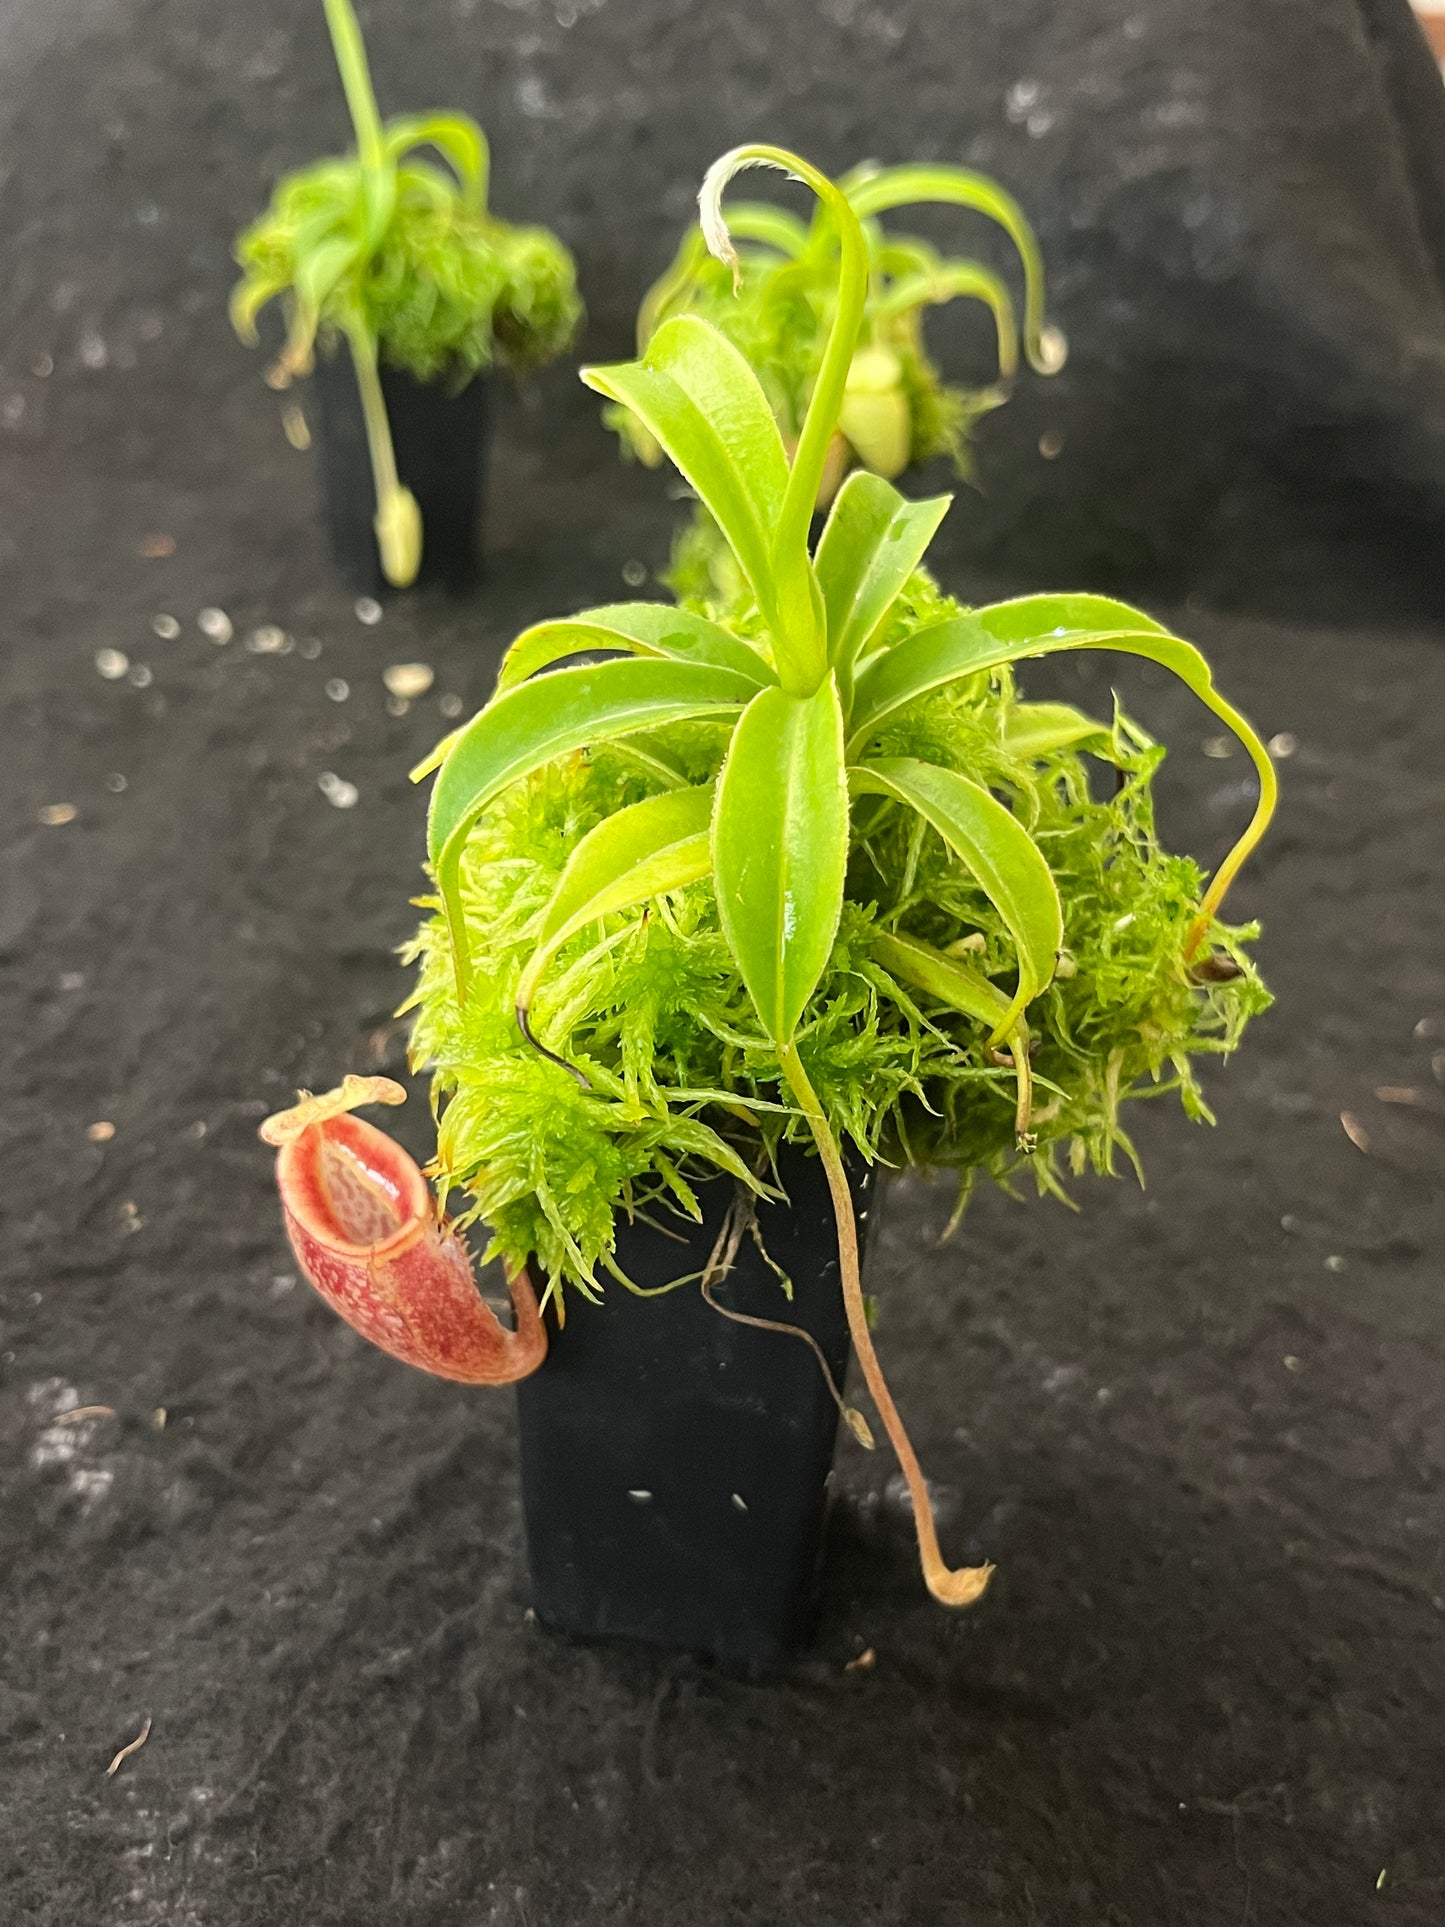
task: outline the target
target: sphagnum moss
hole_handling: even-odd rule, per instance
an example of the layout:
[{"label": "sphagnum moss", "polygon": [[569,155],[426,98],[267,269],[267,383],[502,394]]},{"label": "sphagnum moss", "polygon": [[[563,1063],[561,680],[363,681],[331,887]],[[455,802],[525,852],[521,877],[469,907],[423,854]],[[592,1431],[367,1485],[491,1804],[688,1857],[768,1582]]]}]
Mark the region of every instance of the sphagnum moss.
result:
[{"label": "sphagnum moss", "polygon": [[[1064,968],[1030,1011],[1034,1094],[1031,1153],[1016,1141],[1014,1068],[990,1052],[981,1026],[891,973],[877,958],[875,936],[889,931],[968,958],[988,977],[1011,970],[1012,939],[989,899],[934,832],[885,799],[857,839],[834,951],[800,1026],[799,1049],[834,1133],[865,1159],[957,1171],[965,1187],[977,1173],[1063,1195],[1068,1174],[1138,1164],[1120,1112],[1129,1099],[1175,1093],[1192,1117],[1209,1118],[1191,1060],[1230,1051],[1269,998],[1246,952],[1253,927],[1214,929],[1239,975],[1199,983],[1185,954],[1203,883],[1194,860],[1164,851],[1154,829],[1151,783],[1165,753],[1119,710],[1087,745],[1024,755],[1006,743],[1006,722],[1020,711],[1011,672],[922,697],[899,714],[881,740],[888,751],[978,772],[1013,799],[1048,855],[1064,909]],[[527,1046],[512,1015],[517,984],[534,948],[535,927],[571,853],[589,829],[662,787],[629,755],[609,747],[550,763],[507,794],[471,832],[462,877],[475,979],[464,1010],[458,1004],[448,924],[436,909],[410,948],[421,969],[414,1004],[413,1059],[432,1068],[441,1120],[437,1175],[470,1197],[469,1215],[491,1226],[494,1253],[518,1262],[535,1251],[552,1280],[592,1291],[612,1268],[616,1216],[664,1203],[687,1210],[688,1186],[726,1169],[810,1136],[783,1087],[776,1052],[760,1032],[720,927],[711,879],[604,917],[561,948],[535,1013],[550,1050],[586,1071],[592,1091]],[[716,776],[726,745],[723,731],[689,724],[656,736],[656,747],[699,784]],[[936,616],[960,612],[925,579],[914,587]]]}]

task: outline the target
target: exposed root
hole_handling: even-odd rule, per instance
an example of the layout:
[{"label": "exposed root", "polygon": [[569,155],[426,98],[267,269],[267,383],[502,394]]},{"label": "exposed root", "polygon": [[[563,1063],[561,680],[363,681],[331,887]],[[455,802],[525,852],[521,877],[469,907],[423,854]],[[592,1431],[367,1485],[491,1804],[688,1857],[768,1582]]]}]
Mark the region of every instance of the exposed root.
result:
[{"label": "exposed root", "polygon": [[718,1302],[712,1293],[715,1285],[722,1282],[733,1267],[742,1238],[750,1230],[756,1238],[756,1214],[754,1200],[740,1189],[726,1214],[716,1242],[700,1280],[701,1294],[709,1307],[731,1321],[757,1329],[793,1336],[803,1341],[814,1354],[830,1394],[854,1438],[867,1449],[874,1449],[875,1440],[863,1414],[845,1402],[821,1347],[814,1335],[798,1325],[739,1312]]}]

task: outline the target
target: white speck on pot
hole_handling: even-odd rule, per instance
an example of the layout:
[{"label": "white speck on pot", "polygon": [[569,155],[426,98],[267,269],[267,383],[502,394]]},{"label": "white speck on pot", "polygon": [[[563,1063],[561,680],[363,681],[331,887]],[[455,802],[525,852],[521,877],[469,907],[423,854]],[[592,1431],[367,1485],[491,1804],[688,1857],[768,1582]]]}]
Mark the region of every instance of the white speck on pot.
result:
[{"label": "white speck on pot", "polygon": [[621,570],[622,579],[629,587],[640,587],[647,581],[647,568],[641,561],[633,559],[624,563]]},{"label": "white speck on pot", "polygon": [[114,681],[124,677],[130,666],[129,657],[122,651],[112,648],[104,648],[97,652],[95,658],[96,669],[103,678]]},{"label": "white speck on pot", "polygon": [[197,620],[200,629],[211,641],[219,646],[230,642],[234,633],[232,621],[223,609],[209,605],[200,611]]},{"label": "white speck on pot", "polygon": [[312,637],[301,639],[297,646],[299,655],[305,660],[312,661],[318,660],[322,652],[322,645],[319,639]]},{"label": "white speck on pot", "polygon": [[335,677],[328,680],[325,686],[325,693],[329,700],[335,703],[342,703],[348,700],[350,693],[350,686],[344,678]]},{"label": "white speck on pot", "polygon": [[1038,82],[1029,78],[1022,78],[1010,85],[1005,97],[1005,113],[1010,122],[1018,124],[1024,121],[1039,99],[1040,91]]},{"label": "white speck on pot", "polygon": [[1054,124],[1054,115],[1045,109],[1038,109],[1028,115],[1026,122],[1026,129],[1031,138],[1039,139],[1050,131]]},{"label": "white speck on pot", "polygon": [[650,1489],[629,1489],[628,1496],[634,1503],[643,1504],[650,1502],[653,1496]]},{"label": "white speck on pot", "polygon": [[32,364],[32,374],[39,379],[48,379],[54,370],[54,358],[49,352],[40,354]]},{"label": "white speck on pot", "polygon": [[84,973],[76,971],[61,972],[58,981],[58,987],[65,992],[74,992],[83,988],[85,981]]},{"label": "white speck on pot", "polygon": [[1205,739],[1201,746],[1205,756],[1215,760],[1225,760],[1233,755],[1233,740],[1229,735],[1220,734]]},{"label": "white speck on pot", "polygon": [[738,1492],[731,1493],[731,1501],[734,1507],[741,1512],[746,1513],[749,1509],[746,1503]]},{"label": "white speck on pot", "polygon": [[108,346],[99,333],[93,330],[87,330],[81,337],[79,345],[79,357],[83,366],[92,371],[99,371],[107,366],[110,358]]},{"label": "white speck on pot", "polygon": [[381,604],[373,597],[365,596],[355,600],[354,611],[357,618],[364,626],[374,626],[381,621],[383,612]]},{"label": "white speck on pot", "polygon": [[359,791],[356,785],[330,771],[324,771],[318,777],[318,787],[333,807],[343,810],[353,808],[359,799]]},{"label": "white speck on pot", "polygon": [[1063,450],[1064,444],[1062,435],[1053,429],[1045,432],[1040,436],[1038,447],[1040,455],[1043,459],[1050,461],[1056,460]]},{"label": "white speck on pot", "polygon": [[43,826],[54,827],[65,826],[75,821],[79,813],[76,805],[68,801],[44,806],[38,811],[38,820]]},{"label": "white speck on pot", "polygon": [[127,679],[134,687],[141,688],[149,687],[153,681],[153,673],[147,664],[139,663],[131,666],[128,672]]},{"label": "white speck on pot", "polygon": [[432,687],[435,677],[433,667],[423,662],[406,662],[389,665],[383,672],[382,681],[392,696],[410,701],[425,695]]},{"label": "white speck on pot", "polygon": [[386,700],[386,707],[389,714],[397,718],[405,716],[409,711],[411,704],[406,698],[395,695],[389,695]]},{"label": "white speck on pot", "polygon": [[174,640],[181,634],[181,625],[174,615],[167,613],[158,613],[152,617],[151,626],[153,633],[162,640]]},{"label": "white speck on pot", "polygon": [[128,779],[120,772],[111,772],[105,779],[106,789],[115,794],[124,793],[128,787]]},{"label": "white speck on pot", "polygon": [[453,693],[448,693],[439,699],[438,707],[441,714],[448,719],[453,719],[461,715],[464,707],[461,697]]},{"label": "white speck on pot", "polygon": [[1272,757],[1278,760],[1284,760],[1294,755],[1298,747],[1297,737],[1290,731],[1281,731],[1270,738],[1267,746]]},{"label": "white speck on pot", "polygon": [[1344,1256],[1337,1254],[1331,1254],[1324,1259],[1324,1266],[1327,1271],[1336,1274],[1344,1272],[1347,1268],[1347,1261]]},{"label": "white speck on pot", "polygon": [[112,1140],[116,1134],[116,1128],[113,1122],[106,1120],[97,1120],[86,1127],[86,1137],[93,1143],[103,1143]]},{"label": "white speck on pot", "polygon": [[266,624],[258,627],[247,637],[246,648],[253,654],[288,654],[293,646],[292,639],[279,625]]},{"label": "white speck on pot", "polygon": [[292,1273],[274,1275],[270,1281],[270,1297],[278,1298],[288,1294],[295,1288],[296,1280]]}]

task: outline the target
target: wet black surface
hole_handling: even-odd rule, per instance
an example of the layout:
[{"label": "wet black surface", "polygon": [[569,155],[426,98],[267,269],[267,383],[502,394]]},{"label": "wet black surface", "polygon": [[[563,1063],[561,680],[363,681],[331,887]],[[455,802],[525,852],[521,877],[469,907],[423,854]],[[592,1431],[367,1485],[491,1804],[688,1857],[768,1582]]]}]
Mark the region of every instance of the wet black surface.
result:
[{"label": "wet black surface", "polygon": [[[425,1381],[368,1350],[295,1283],[254,1123],[293,1087],[400,1062],[398,944],[419,879],[423,803],[404,773],[447,723],[438,698],[484,699],[500,647],[526,620],[610,596],[667,546],[658,478],[624,470],[565,372],[499,408],[490,581],[473,602],[396,601],[370,626],[326,575],[309,471],[220,315],[223,234],[253,203],[255,178],[334,127],[309,17],[299,93],[263,6],[211,34],[209,7],[66,7],[11,39],[4,334],[0,993],[4,1007],[3,1663],[0,1918],[46,1927],[470,1927],[757,1922],[759,1927],[1419,1923],[1441,1919],[1442,1476],[1441,1153],[1445,1143],[1445,896],[1441,884],[1445,663],[1438,632],[1368,621],[1338,582],[1339,623],[1314,628],[1172,610],[1266,732],[1293,732],[1281,825],[1237,903],[1267,920],[1263,959],[1280,1000],[1237,1062],[1209,1077],[1217,1133],[1150,1106],[1134,1119],[1151,1187],[1082,1185],[1080,1215],[983,1196],[954,1245],[936,1246],[952,1197],[911,1178],[886,1202],[875,1274],[884,1358],[943,1502],[947,1542],[985,1544],[1000,1572],[981,1610],[948,1618],[924,1597],[884,1460],[844,1444],[820,1638],[808,1659],[767,1678],[635,1651],[567,1647],[528,1623],[511,1400]],[[1244,770],[1182,693],[1125,664],[1062,671],[1074,699],[1106,703],[1111,678],[1176,751],[1164,778],[1170,835],[1212,859],[1245,812]],[[504,69],[512,104],[527,71],[600,101],[601,82],[550,13],[479,5],[466,45],[540,43]],[[762,73],[743,16],[726,16],[742,79],[685,132],[705,161],[726,117],[767,122],[791,83]],[[408,96],[462,99],[459,10],[402,54]],[[640,70],[589,123],[657,178],[683,174],[648,147]],[[594,301],[605,337],[663,237],[639,227]],[[436,689],[402,717],[387,713],[381,669],[416,658],[436,666]],[[533,130],[502,178],[565,198]],[[686,21],[648,43],[661,73],[682,62]],[[992,103],[998,166],[1031,148]],[[565,31],[626,39],[617,3]],[[204,606],[228,611],[236,639],[218,647],[196,625]],[[558,123],[503,104],[498,137]],[[246,648],[264,623],[298,640],[286,656]],[[103,649],[124,650],[138,682],[96,673]],[[329,770],[359,791],[341,811],[317,787]],[[107,1778],[107,1762],[151,1720],[148,1742]]]}]

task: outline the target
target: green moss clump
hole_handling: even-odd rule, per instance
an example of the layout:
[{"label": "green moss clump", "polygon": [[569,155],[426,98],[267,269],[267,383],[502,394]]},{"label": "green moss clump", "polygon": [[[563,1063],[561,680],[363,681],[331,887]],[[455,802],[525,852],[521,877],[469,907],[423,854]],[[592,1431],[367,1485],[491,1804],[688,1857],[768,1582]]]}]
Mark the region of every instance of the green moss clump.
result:
[{"label": "green moss clump", "polygon": [[[1248,1021],[1271,1001],[1247,954],[1254,927],[1214,926],[1213,941],[1239,968],[1232,980],[1198,982],[1184,961],[1185,941],[1203,892],[1196,864],[1159,846],[1150,789],[1164,752],[1118,710],[1088,746],[1028,756],[1011,747],[1009,725],[1020,699],[1006,670],[922,698],[891,720],[877,747],[966,771],[1009,801],[1045,853],[1064,904],[1065,952],[1056,981],[1030,1008],[1037,1148],[1028,1156],[1016,1141],[1014,1070],[989,1053],[984,1027],[899,982],[873,954],[878,932],[896,932],[963,955],[1005,990],[1013,986],[1014,947],[988,898],[932,831],[893,802],[868,799],[855,805],[846,901],[831,958],[802,1023],[799,1050],[834,1130],[867,1159],[953,1169],[965,1194],[978,1173],[1062,1195],[1069,1174],[1138,1164],[1120,1114],[1129,1098],[1174,1093],[1193,1118],[1210,1116],[1193,1068],[1199,1055],[1232,1051]],[[505,794],[471,833],[462,875],[474,979],[465,1013],[458,1009],[446,923],[433,905],[407,956],[418,963],[412,1059],[431,1068],[440,1120],[436,1172],[493,1231],[492,1253],[520,1261],[535,1252],[551,1278],[591,1291],[613,1264],[615,1214],[693,1209],[693,1186],[721,1171],[763,1174],[780,1141],[809,1143],[722,936],[710,880],[598,922],[558,954],[532,1010],[540,1040],[586,1073],[590,1090],[526,1045],[512,1016],[515,991],[541,912],[573,847],[601,819],[653,792],[655,778],[620,746],[557,760]],[[694,782],[716,775],[727,740],[724,729],[697,723],[657,734],[656,746]],[[921,570],[899,603],[894,621],[905,626],[959,610]],[[711,611],[746,631],[746,610]]]},{"label": "green moss clump", "polygon": [[[582,312],[571,255],[547,229],[511,225],[467,204],[461,196],[421,186],[403,169],[395,211],[376,249],[327,293],[316,319],[324,339],[342,327],[348,308],[358,312],[383,361],[420,379],[461,383],[496,363],[523,374],[562,354],[575,334]],[[356,168],[324,164],[289,176],[279,184],[265,214],[239,237],[235,251],[247,288],[292,289],[307,257],[309,236],[323,223],[342,233],[355,212]]]}]

